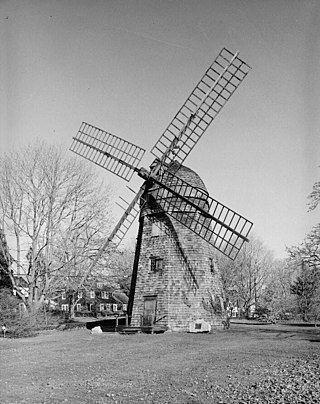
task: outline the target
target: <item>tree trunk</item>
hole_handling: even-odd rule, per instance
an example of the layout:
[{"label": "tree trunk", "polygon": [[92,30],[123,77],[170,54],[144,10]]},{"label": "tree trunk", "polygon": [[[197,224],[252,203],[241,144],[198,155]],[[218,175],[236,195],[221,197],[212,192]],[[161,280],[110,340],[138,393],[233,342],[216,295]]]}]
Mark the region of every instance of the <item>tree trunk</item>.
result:
[{"label": "tree trunk", "polygon": [[70,293],[69,300],[69,319],[72,320],[75,318],[75,306],[74,297],[74,293],[72,293],[71,295]]}]

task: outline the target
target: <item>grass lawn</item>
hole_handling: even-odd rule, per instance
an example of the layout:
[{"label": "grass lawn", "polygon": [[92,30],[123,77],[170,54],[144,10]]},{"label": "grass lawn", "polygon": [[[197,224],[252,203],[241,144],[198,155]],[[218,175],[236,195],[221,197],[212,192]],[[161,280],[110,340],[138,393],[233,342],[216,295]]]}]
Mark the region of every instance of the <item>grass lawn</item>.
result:
[{"label": "grass lawn", "polygon": [[[228,391],[234,390],[236,385],[250,388],[270,376],[270,368],[275,369],[295,360],[302,360],[307,357],[320,355],[320,328],[293,327],[278,325],[265,325],[257,326],[242,324],[234,324],[229,330],[208,334],[168,333],[156,335],[137,334],[128,336],[114,333],[106,333],[93,335],[86,329],[67,331],[50,331],[33,338],[15,339],[0,339],[1,368],[0,397],[1,403],[132,403],[207,403],[252,402],[228,397]],[[309,387],[317,394],[318,385],[311,385],[309,380]]]}]

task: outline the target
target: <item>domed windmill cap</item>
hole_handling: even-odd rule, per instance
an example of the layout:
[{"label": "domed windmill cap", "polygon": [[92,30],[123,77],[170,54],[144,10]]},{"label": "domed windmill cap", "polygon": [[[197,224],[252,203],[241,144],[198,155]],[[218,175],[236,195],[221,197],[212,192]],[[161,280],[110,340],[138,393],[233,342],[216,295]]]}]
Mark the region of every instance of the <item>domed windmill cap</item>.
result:
[{"label": "domed windmill cap", "polygon": [[[190,209],[193,214],[195,213],[194,208],[198,206],[206,211],[207,209],[207,200],[209,196],[203,181],[196,172],[176,161],[174,161],[167,165],[166,164],[166,169],[157,177],[157,181],[148,189],[142,198],[142,215],[156,214],[170,210],[179,211],[187,214]],[[187,199],[193,204],[193,208],[187,203]]]},{"label": "domed windmill cap", "polygon": [[205,185],[203,181],[197,173],[188,167],[185,166],[175,161],[172,161],[168,167],[168,171],[184,181],[189,185],[200,190],[205,193],[208,194],[208,192]]}]

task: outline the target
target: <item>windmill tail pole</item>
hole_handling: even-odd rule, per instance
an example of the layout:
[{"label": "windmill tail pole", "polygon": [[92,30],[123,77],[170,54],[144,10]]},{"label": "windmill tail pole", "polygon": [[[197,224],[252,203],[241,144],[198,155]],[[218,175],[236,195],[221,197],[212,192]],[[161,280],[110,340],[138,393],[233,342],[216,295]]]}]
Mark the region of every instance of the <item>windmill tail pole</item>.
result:
[{"label": "windmill tail pole", "polygon": [[139,227],[136,246],[133,267],[132,275],[131,279],[130,292],[128,306],[127,315],[128,313],[129,321],[131,322],[132,313],[134,300],[136,284],[137,279],[138,267],[139,262],[140,258],[141,247],[143,230],[144,224],[144,217],[140,215],[139,223]]}]

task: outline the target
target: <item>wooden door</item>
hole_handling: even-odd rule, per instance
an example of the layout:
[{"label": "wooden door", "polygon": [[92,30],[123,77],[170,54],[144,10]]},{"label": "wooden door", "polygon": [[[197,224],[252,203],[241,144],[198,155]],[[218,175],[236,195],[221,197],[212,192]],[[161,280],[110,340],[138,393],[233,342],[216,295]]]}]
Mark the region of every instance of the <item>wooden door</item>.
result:
[{"label": "wooden door", "polygon": [[156,316],[156,312],[157,298],[156,296],[146,296],[144,299],[144,308],[142,321],[142,325],[145,326],[151,326],[154,324]]}]

